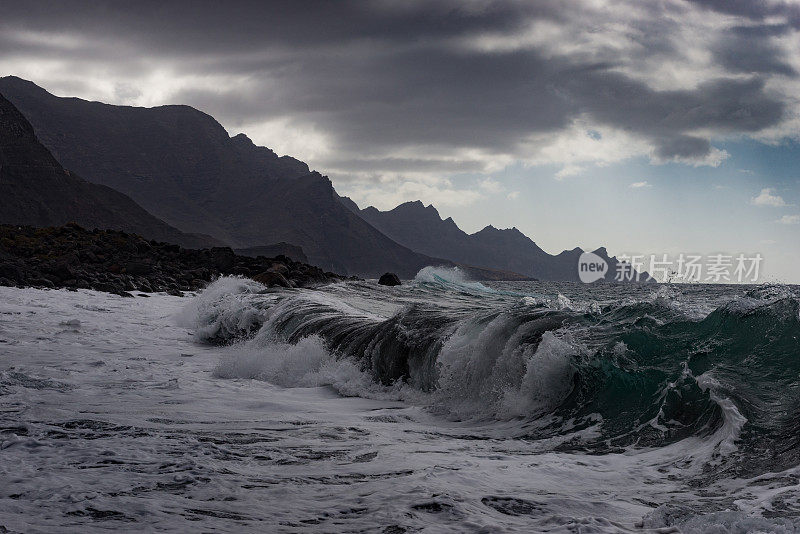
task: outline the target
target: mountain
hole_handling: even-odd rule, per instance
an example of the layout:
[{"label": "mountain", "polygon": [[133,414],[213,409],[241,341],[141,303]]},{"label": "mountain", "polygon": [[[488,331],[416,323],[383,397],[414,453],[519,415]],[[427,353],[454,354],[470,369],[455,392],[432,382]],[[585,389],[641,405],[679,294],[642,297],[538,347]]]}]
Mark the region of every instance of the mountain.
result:
[{"label": "mountain", "polygon": [[[420,201],[408,202],[388,211],[380,211],[373,207],[368,207],[362,210],[349,198],[343,196],[340,201],[350,210],[360,214],[366,221],[397,242],[424,254],[449,258],[455,262],[491,269],[514,272],[544,280],[578,280],[578,260],[583,251],[579,247],[553,256],[543,250],[532,240],[517,229],[498,229],[490,225],[472,235],[462,231],[451,218],[442,219],[435,207],[431,205],[426,206]],[[605,260],[609,267],[605,278],[613,281],[618,263],[616,257],[609,257],[605,247],[592,251]],[[650,278],[643,273],[643,280]]]},{"label": "mountain", "polygon": [[185,234],[150,214],[129,197],[106,186],[93,184],[64,169],[48,150],[39,142],[31,125],[13,104],[0,95],[0,223],[39,226],[51,226],[74,222],[89,228],[115,229],[138,234],[151,239],[179,244],[190,249],[216,245],[217,241],[208,236]]},{"label": "mountain", "polygon": [[62,164],[91,182],[111,187],[128,195],[153,214],[181,230],[208,234],[236,248],[260,247],[272,243],[287,242],[302,248],[309,261],[327,270],[349,274],[376,276],[388,270],[408,279],[426,265],[452,263],[415,252],[393,241],[343,205],[328,179],[317,172],[311,172],[306,164],[288,156],[279,157],[270,149],[257,146],[242,133],[231,138],[224,128],[210,116],[189,106],[162,106],[151,108],[116,106],[73,98],[56,97],[31,82],[14,77],[0,78],[0,90],[28,118],[41,141]]}]

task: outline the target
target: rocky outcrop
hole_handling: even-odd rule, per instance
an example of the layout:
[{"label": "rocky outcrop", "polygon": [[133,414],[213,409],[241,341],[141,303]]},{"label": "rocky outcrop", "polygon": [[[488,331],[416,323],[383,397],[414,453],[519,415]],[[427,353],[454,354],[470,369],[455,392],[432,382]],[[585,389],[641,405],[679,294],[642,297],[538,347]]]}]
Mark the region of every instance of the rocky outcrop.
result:
[{"label": "rocky outcrop", "polygon": [[237,254],[241,255],[254,257],[261,256],[272,257],[280,255],[286,256],[296,261],[308,263],[308,259],[301,247],[284,242],[262,246],[234,249]]},{"label": "rocky outcrop", "polygon": [[0,225],[0,285],[26,287],[90,289],[129,296],[131,291],[179,293],[202,288],[219,275],[236,275],[249,277],[269,287],[309,287],[341,280],[339,275],[281,256],[270,258],[262,256],[254,258],[235,254],[232,249],[223,247],[207,249],[184,249],[177,245],[149,240],[137,235],[113,230],[86,230],[76,224],[69,224],[62,227],[35,228],[30,226]]},{"label": "rocky outcrop", "polygon": [[379,278],[378,282],[380,285],[393,286],[401,285],[401,281],[397,275],[393,273],[385,273]]}]

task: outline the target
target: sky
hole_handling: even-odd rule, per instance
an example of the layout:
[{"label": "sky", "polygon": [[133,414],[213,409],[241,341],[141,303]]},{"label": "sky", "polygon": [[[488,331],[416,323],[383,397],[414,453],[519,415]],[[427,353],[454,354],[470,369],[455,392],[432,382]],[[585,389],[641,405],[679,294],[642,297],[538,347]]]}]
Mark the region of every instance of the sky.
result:
[{"label": "sky", "polygon": [[14,75],[33,81],[55,94],[129,105],[190,104],[216,117],[232,135],[243,131],[257,143],[303,160],[331,178],[338,192],[361,205],[389,209],[404,201],[421,200],[472,233],[487,225],[519,228],[548,252],[605,246],[611,254],[762,254],[762,279],[800,283],[800,3],[777,0],[542,0],[534,2],[327,2],[18,2],[5,5],[0,23],[0,75]]}]

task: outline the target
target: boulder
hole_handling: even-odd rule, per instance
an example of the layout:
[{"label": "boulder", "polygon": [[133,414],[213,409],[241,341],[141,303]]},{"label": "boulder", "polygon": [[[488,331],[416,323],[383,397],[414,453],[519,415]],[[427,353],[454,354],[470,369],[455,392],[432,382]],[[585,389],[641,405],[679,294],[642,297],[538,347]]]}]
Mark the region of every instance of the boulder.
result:
[{"label": "boulder", "polygon": [[232,249],[228,247],[215,247],[210,250],[210,257],[212,265],[217,269],[221,271],[229,271],[234,265],[236,257]]},{"label": "boulder", "polygon": [[143,261],[132,261],[124,264],[124,269],[127,274],[134,276],[142,276],[150,274],[153,270],[153,266],[151,263]]},{"label": "boulder", "polygon": [[286,276],[289,270],[285,264],[278,262],[274,262],[272,266],[267,269],[268,272],[274,272]]},{"label": "boulder", "polygon": [[396,274],[387,272],[381,276],[378,282],[380,285],[393,286],[401,285],[401,282],[399,278]]},{"label": "boulder", "polygon": [[0,263],[0,277],[16,281],[22,279],[22,272],[18,265],[10,262]]},{"label": "boulder", "polygon": [[253,280],[269,287],[279,286],[288,288],[293,286],[282,274],[271,271],[265,271],[252,277]]}]

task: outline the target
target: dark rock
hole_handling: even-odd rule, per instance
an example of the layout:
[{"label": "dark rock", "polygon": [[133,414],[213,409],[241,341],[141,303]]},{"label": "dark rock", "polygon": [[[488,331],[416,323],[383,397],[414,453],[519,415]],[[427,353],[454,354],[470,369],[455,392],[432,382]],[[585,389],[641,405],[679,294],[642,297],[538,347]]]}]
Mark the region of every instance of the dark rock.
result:
[{"label": "dark rock", "polygon": [[93,290],[107,292],[109,293],[116,294],[123,292],[123,288],[114,284],[106,282],[97,282],[91,285]]},{"label": "dark rock", "polygon": [[253,280],[269,287],[279,286],[282,287],[293,287],[290,283],[282,274],[270,271],[265,271],[252,277]]},{"label": "dark rock", "polygon": [[75,277],[75,273],[72,265],[75,265],[79,261],[77,256],[72,256],[70,257],[61,259],[50,266],[47,270],[48,273],[62,280],[68,280]]},{"label": "dark rock", "polygon": [[11,263],[0,263],[0,277],[1,277],[13,280],[19,280],[22,276],[21,270],[18,265]]},{"label": "dark rock", "polygon": [[275,244],[257,247],[251,247],[234,250],[236,253],[243,256],[256,257],[260,256],[269,258],[270,257],[281,256],[288,257],[295,261],[307,263],[308,259],[303,251],[301,247],[284,242],[280,242]]},{"label": "dark rock", "polygon": [[211,262],[214,267],[219,270],[224,271],[230,270],[234,265],[236,256],[232,249],[228,247],[215,247],[210,250]]},{"label": "dark rock", "polygon": [[139,276],[146,275],[150,274],[153,270],[152,264],[145,262],[139,261],[135,261],[124,264],[124,269],[127,274],[134,276]]},{"label": "dark rock", "polygon": [[250,275],[257,273],[253,278],[271,287],[307,287],[342,280],[340,276],[306,264],[295,262],[284,256],[274,258],[237,256],[228,248],[193,250],[153,241],[147,242],[138,236],[109,230],[84,230],[76,226],[44,228],[0,224],[0,277],[5,285],[26,286],[84,288],[125,295],[132,291],[167,292],[174,294],[201,289],[217,276],[236,274]]},{"label": "dark rock", "polygon": [[380,285],[393,286],[401,285],[401,281],[397,275],[393,273],[384,273],[380,278],[378,282]]},{"label": "dark rock", "polygon": [[272,272],[279,273],[277,274],[287,275],[289,271],[288,267],[284,264],[279,262],[274,262],[272,266],[267,269],[267,271]]}]

